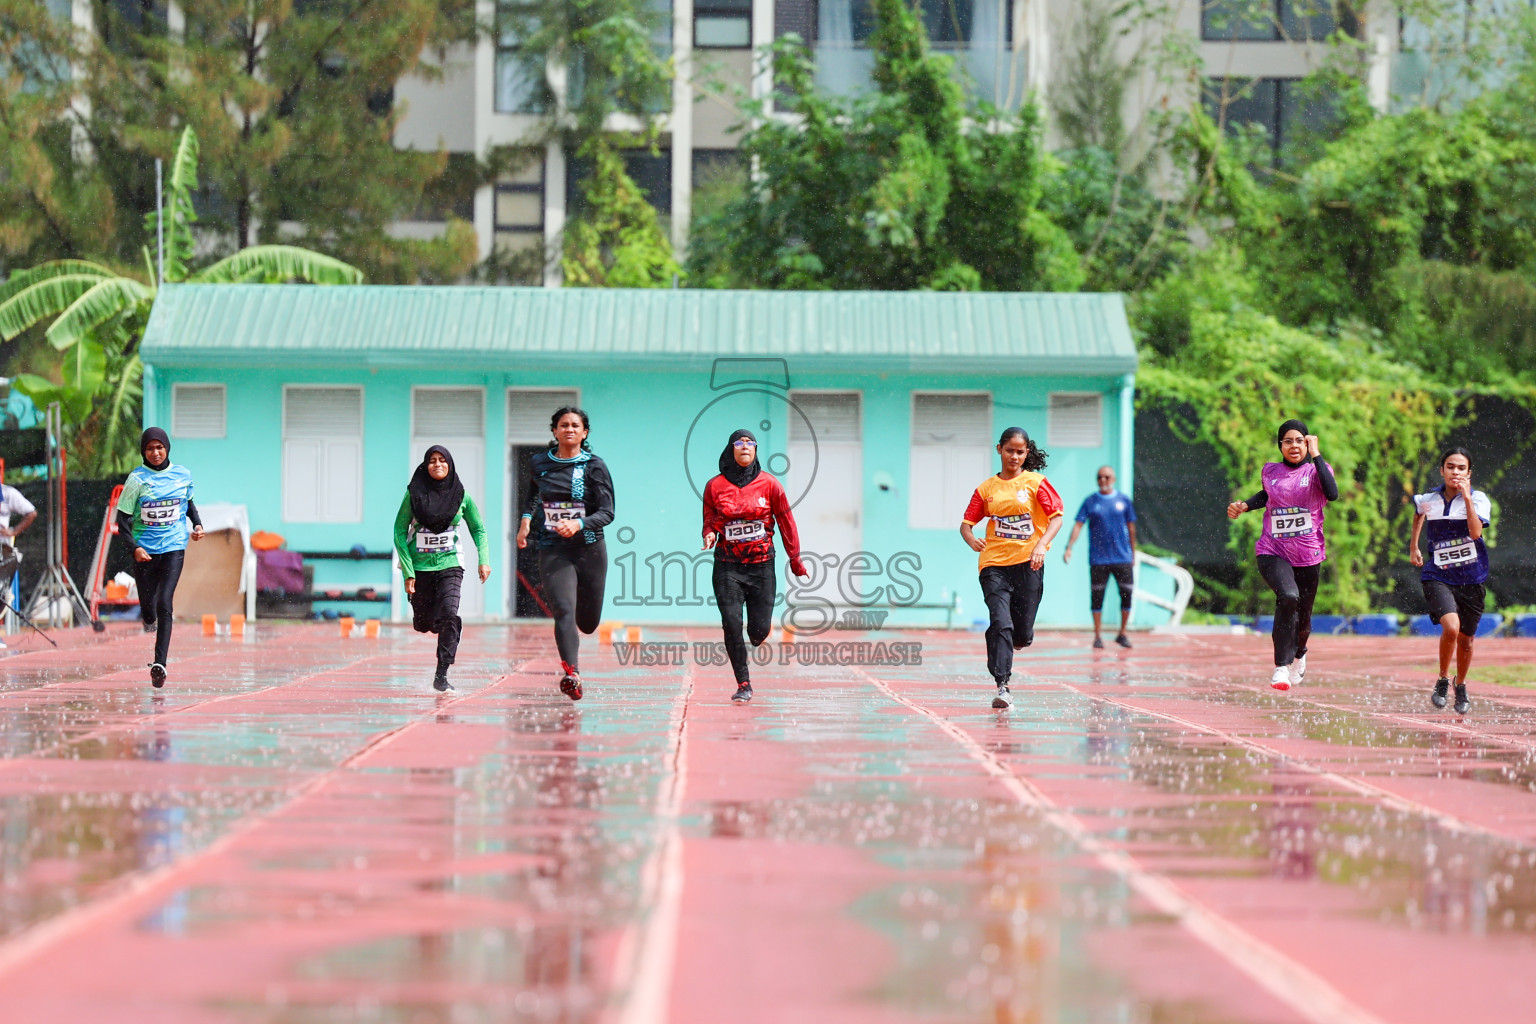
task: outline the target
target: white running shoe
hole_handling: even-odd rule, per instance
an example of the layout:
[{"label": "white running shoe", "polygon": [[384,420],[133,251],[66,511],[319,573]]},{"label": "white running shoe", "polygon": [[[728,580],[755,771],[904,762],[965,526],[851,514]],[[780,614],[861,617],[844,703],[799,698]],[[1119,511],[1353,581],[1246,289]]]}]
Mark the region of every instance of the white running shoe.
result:
[{"label": "white running shoe", "polygon": [[1303,655],[1296,658],[1291,666],[1289,666],[1289,683],[1293,686],[1300,684],[1303,680],[1306,673],[1306,656]]},{"label": "white running shoe", "polygon": [[1275,690],[1285,691],[1289,690],[1291,683],[1291,671],[1289,667],[1283,666],[1275,667],[1270,683]]},{"label": "white running shoe", "polygon": [[1008,684],[999,684],[991,706],[995,709],[1002,710],[1008,709],[1012,703],[1010,690]]}]

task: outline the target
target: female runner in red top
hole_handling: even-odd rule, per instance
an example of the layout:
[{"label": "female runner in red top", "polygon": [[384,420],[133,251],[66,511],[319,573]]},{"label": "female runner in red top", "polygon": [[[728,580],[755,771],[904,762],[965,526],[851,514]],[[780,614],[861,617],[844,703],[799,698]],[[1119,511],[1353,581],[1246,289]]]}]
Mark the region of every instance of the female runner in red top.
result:
[{"label": "female runner in red top", "polygon": [[[756,646],[762,645],[771,630],[776,584],[773,538],[776,523],[793,573],[800,578],[808,576],[800,557],[798,531],[784,490],[775,477],[762,470],[757,459],[757,442],[752,432],[736,430],[719,458],[720,474],[708,481],[703,498],[703,548],[715,550],[713,585],[722,620],[725,643],[738,687],[731,700],[744,703],[752,699],[745,638]],[[746,611],[746,638],[743,634],[743,606]]]}]

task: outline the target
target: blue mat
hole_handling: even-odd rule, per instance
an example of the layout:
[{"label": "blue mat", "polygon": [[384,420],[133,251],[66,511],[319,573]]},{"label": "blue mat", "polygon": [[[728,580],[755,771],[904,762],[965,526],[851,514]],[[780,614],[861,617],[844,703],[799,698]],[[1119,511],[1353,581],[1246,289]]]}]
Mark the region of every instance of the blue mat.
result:
[{"label": "blue mat", "polygon": [[1354,632],[1358,635],[1381,636],[1388,636],[1397,635],[1399,631],[1399,616],[1394,613],[1381,613],[1356,616],[1353,621]]}]

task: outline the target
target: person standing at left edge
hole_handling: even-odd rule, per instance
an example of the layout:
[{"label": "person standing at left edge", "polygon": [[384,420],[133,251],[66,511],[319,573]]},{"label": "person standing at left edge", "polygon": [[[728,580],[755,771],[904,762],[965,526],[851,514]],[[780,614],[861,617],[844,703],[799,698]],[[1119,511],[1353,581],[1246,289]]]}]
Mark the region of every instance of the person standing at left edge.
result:
[{"label": "person standing at left edge", "polygon": [[126,480],[116,509],[119,532],[133,544],[134,570],[144,631],[156,633],[154,660],[149,666],[152,685],[158,689],[165,684],[173,620],[173,598],[183,567],[188,537],[195,542],[203,537],[203,527],[193,499],[193,485],[190,471],[169,461],[169,437],[163,429],[151,426],[142,433],[140,445],[143,465],[134,469]]},{"label": "person standing at left edge", "polygon": [[400,562],[406,592],[412,603],[414,630],[437,634],[437,663],[433,686],[439,693],[455,690],[447,678],[448,669],[454,662],[462,631],[462,620],[458,613],[464,570],[458,549],[457,526],[461,520],[468,525],[477,550],[479,580],[483,585],[491,574],[485,528],[477,506],[458,478],[451,454],[441,445],[430,446],[410,481],[395,522],[394,543]]},{"label": "person standing at left edge", "polygon": [[[982,482],[973,494],[960,527],[960,535],[979,556],[979,580],[991,621],[986,633],[988,668],[997,686],[992,708],[1006,709],[1012,705],[1010,686],[1014,651],[1032,645],[1035,618],[1043,593],[1044,556],[1062,524],[1063,503],[1041,472],[1048,457],[1020,427],[1009,427],[1004,430],[996,447],[1002,461],[1002,471]],[[986,541],[977,540],[971,529],[984,518],[989,518]]]},{"label": "person standing at left edge", "polygon": [[1135,508],[1130,499],[1115,488],[1115,472],[1105,464],[1097,472],[1098,491],[1085,498],[1075,518],[1075,523],[1063,553],[1064,564],[1070,561],[1073,546],[1079,538],[1085,522],[1089,524],[1089,553],[1091,610],[1094,626],[1093,648],[1102,650],[1102,608],[1109,578],[1114,576],[1119,590],[1121,622],[1115,643],[1127,649],[1132,646],[1126,634],[1131,611],[1134,580],[1134,562],[1137,545]]}]

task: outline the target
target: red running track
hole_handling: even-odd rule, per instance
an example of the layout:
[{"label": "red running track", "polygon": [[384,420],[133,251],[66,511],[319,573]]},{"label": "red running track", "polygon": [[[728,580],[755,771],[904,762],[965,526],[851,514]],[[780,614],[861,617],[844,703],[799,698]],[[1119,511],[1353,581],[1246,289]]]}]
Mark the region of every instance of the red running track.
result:
[{"label": "red running track", "polygon": [[[74,635],[60,652],[31,649],[0,661],[1,999],[6,1021],[209,1022],[413,1021],[804,1022],[944,1021],[1527,1022],[1536,1010],[1536,689],[1474,685],[1466,720],[1427,704],[1432,640],[1314,639],[1310,679],[1287,695],[1268,690],[1267,639],[1200,635],[1140,638],[1134,651],[1091,651],[1083,635],[1043,635],[1020,660],[1012,712],[991,712],[979,634],[915,632],[857,638],[921,643],[923,664],[907,667],[772,665],[754,670],[757,701],[734,707],[726,671],[693,663],[642,668],[588,643],[586,700],[574,705],[558,694],[546,626],[469,628],[452,696],[430,692],[431,643],[397,629],[380,640],[339,640],[333,626],[260,626],[246,643],[179,632],[170,685],[156,693],[142,680],[147,637]],[[1480,641],[1481,663],[1536,664],[1536,641]],[[651,640],[715,640],[711,630],[657,630]]]}]

